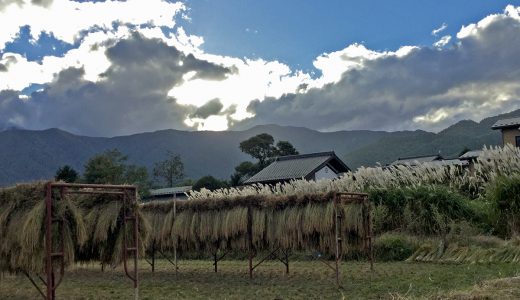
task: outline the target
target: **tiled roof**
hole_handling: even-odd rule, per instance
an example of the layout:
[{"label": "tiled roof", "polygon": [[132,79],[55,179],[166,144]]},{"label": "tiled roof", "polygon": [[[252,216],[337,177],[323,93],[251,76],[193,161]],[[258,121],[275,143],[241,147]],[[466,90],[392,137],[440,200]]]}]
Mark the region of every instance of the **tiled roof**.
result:
[{"label": "tiled roof", "polygon": [[400,165],[415,165],[427,162],[437,161],[438,160],[442,160],[442,157],[439,155],[429,155],[427,156],[421,156],[409,157],[399,158],[395,161],[390,164],[391,166]]},{"label": "tiled roof", "polygon": [[520,117],[515,117],[517,118],[512,118],[499,120],[490,128],[494,129],[498,129],[510,127],[520,127]]},{"label": "tiled roof", "polygon": [[331,164],[338,173],[349,171],[349,168],[332,152],[322,152],[320,153],[316,153],[300,155],[295,155],[280,157],[268,166],[244,182],[246,184],[287,180],[305,178],[321,166],[330,162]]},{"label": "tiled roof", "polygon": [[153,196],[160,196],[167,195],[180,194],[185,193],[191,190],[192,190],[192,186],[183,186],[179,187],[165,188],[150,190],[150,195]]},{"label": "tiled roof", "polygon": [[464,160],[472,159],[475,158],[479,157],[482,151],[483,150],[471,150],[473,151],[469,151],[460,156],[459,159]]}]

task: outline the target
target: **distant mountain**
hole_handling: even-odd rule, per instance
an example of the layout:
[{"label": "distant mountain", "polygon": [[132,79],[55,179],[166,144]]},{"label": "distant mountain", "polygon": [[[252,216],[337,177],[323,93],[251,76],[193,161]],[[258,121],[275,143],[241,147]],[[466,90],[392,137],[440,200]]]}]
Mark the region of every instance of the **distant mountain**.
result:
[{"label": "distant mountain", "polygon": [[269,133],[277,140],[288,140],[302,153],[334,150],[352,169],[364,165],[373,165],[379,162],[383,164],[388,163],[400,157],[436,153],[440,151],[443,156],[455,156],[465,148],[478,149],[485,145],[495,145],[501,142],[500,133],[489,129],[497,119],[520,115],[519,110],[511,113],[485,119],[478,123],[471,121],[461,121],[436,134],[423,131],[386,132],[382,131],[353,131],[321,132],[300,127],[269,125],[257,126],[245,131],[205,132],[166,130],[110,138],[78,136],[58,129],[36,131],[17,129],[0,131],[0,185],[5,186],[19,182],[52,178],[57,168],[67,163],[82,173],[85,162],[93,155],[115,147],[128,156],[131,163],[147,166],[150,170],[154,163],[163,159],[168,150],[180,154],[184,162],[187,177],[195,179],[208,174],[221,178],[228,178],[237,164],[250,158],[239,150],[239,142],[260,133]]}]

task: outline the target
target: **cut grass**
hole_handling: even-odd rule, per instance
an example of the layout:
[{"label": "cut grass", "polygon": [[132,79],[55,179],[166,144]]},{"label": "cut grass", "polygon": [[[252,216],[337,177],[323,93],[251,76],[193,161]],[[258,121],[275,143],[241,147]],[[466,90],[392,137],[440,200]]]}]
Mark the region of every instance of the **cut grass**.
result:
[{"label": "cut grass", "polygon": [[[140,261],[141,273],[140,299],[323,299],[359,299],[436,298],[440,295],[459,295],[455,291],[471,290],[473,286],[486,280],[508,277],[518,276],[519,268],[517,264],[475,264],[461,265],[410,263],[401,262],[391,263],[376,263],[374,273],[370,272],[368,263],[352,262],[342,264],[342,288],[336,288],[333,279],[333,272],[318,261],[299,261],[291,262],[289,276],[284,275],[285,266],[274,261],[268,261],[255,270],[255,278],[250,281],[247,275],[247,261],[223,261],[219,263],[219,273],[214,274],[211,261],[203,260],[180,261],[179,274],[175,274],[173,266],[163,259],[156,261],[156,273],[151,273],[149,266],[144,261]],[[99,265],[77,265],[66,273],[66,277],[57,291],[57,296],[62,299],[130,299],[134,296],[130,280],[124,276],[120,267],[114,270],[109,268],[102,273]],[[24,276],[4,275],[0,281],[0,299],[36,299],[40,297]]]}]

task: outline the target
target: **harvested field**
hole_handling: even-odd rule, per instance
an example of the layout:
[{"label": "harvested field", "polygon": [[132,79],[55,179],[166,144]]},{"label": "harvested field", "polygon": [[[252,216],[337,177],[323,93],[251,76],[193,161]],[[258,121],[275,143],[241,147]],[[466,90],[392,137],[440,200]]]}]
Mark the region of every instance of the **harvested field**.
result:
[{"label": "harvested field", "polygon": [[[291,263],[291,274],[285,277],[283,265],[270,260],[255,270],[255,277],[251,282],[247,276],[247,261],[226,260],[219,263],[219,273],[215,274],[212,270],[211,262],[202,260],[181,261],[179,274],[175,274],[173,267],[164,260],[158,260],[154,275],[145,262],[141,261],[141,299],[324,299],[414,299],[419,298],[456,297],[476,292],[472,289],[480,283],[494,279],[517,276],[520,270],[517,264],[433,264],[397,262],[393,263],[376,263],[374,273],[369,272],[369,264],[361,262],[347,262],[342,265],[343,287],[339,289],[334,286],[332,271],[317,261],[300,261]],[[109,268],[102,273],[99,265],[75,266],[67,273],[63,283],[58,289],[57,297],[63,299],[129,299],[133,297],[130,281],[124,276],[120,268],[113,270]],[[37,293],[26,278],[20,275],[4,275],[0,282],[0,299],[39,299]],[[518,283],[515,288],[517,293],[509,292],[496,295],[518,295]],[[490,292],[490,299],[508,299],[501,297],[497,298]]]}]

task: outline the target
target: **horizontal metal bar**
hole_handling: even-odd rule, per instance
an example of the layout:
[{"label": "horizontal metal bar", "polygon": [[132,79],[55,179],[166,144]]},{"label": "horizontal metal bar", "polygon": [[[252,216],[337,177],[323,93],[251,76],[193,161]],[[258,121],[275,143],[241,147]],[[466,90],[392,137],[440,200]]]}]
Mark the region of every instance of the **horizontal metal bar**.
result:
[{"label": "horizontal metal bar", "polygon": [[130,221],[135,221],[136,219],[136,217],[134,216],[125,216],[125,220]]},{"label": "horizontal metal bar", "polygon": [[51,256],[54,257],[63,257],[64,255],[64,253],[62,252],[58,252],[56,253],[52,253]]},{"label": "horizontal metal bar", "polygon": [[119,195],[124,195],[124,193],[123,192],[113,191],[94,190],[93,190],[66,190],[68,191],[65,193],[71,194],[102,194]]},{"label": "horizontal metal bar", "polygon": [[55,182],[51,182],[51,186],[54,187],[60,187],[81,188],[87,188],[108,189],[135,189],[138,188],[134,185],[121,185],[101,184],[77,184],[71,183]]},{"label": "horizontal metal bar", "polygon": [[127,248],[126,251],[129,251],[134,252],[138,249],[135,247],[129,247],[131,248]]}]

